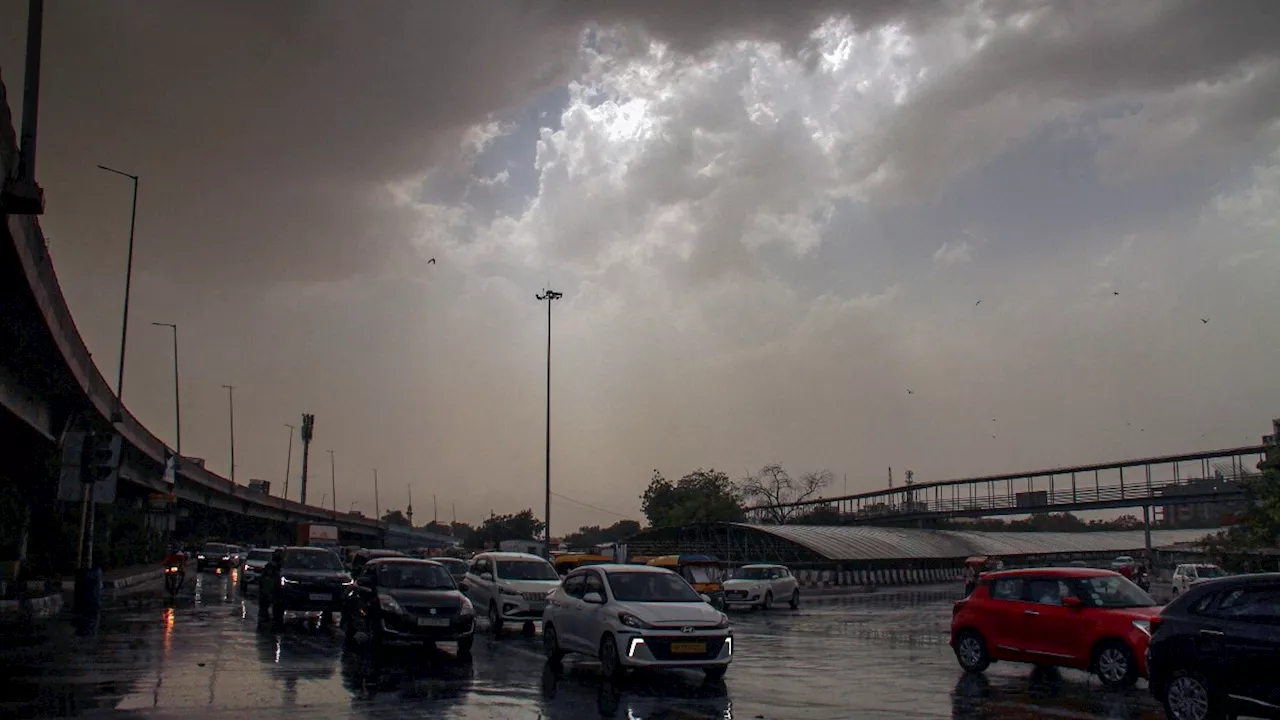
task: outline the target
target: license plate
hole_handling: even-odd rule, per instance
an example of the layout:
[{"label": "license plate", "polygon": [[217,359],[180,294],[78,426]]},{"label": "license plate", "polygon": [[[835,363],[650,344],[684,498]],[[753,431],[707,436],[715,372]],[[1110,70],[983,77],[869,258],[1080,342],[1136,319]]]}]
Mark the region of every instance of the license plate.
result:
[{"label": "license plate", "polygon": [[682,654],[705,654],[707,650],[707,646],[705,642],[675,642],[671,644],[671,652]]},{"label": "license plate", "polygon": [[317,593],[313,593],[308,596],[311,601],[332,601],[332,595],[330,594]]},{"label": "license plate", "polygon": [[420,627],[441,627],[448,626],[450,623],[449,619],[445,618],[419,618],[417,622]]}]

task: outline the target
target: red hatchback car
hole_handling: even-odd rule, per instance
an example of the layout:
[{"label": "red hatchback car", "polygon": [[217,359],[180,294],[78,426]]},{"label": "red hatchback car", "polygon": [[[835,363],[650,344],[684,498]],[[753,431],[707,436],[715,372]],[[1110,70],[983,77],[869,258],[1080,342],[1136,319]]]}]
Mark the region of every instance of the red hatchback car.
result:
[{"label": "red hatchback car", "polygon": [[1038,568],[985,573],[970,596],[954,604],[951,643],[961,667],[968,672],[983,672],[993,661],[1006,661],[1080,669],[1096,674],[1105,686],[1114,687],[1129,686],[1139,677],[1146,677],[1146,651],[1151,632],[1151,618],[1158,616],[1160,608],[1147,592],[1114,571],[1079,568]]}]

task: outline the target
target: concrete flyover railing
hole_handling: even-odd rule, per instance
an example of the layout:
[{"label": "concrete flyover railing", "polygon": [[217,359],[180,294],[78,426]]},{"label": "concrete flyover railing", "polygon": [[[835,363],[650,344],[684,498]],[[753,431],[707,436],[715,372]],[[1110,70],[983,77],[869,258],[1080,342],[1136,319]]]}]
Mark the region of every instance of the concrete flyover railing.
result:
[{"label": "concrete flyover railing", "polygon": [[[75,380],[83,390],[93,408],[106,420],[117,408],[117,398],[95,363],[77,328],[63,295],[38,219],[30,216],[5,216],[6,227],[43,320]],[[331,511],[253,492],[194,464],[184,462],[178,484],[179,495],[190,495],[194,489],[205,496],[202,501],[235,499],[235,503],[219,502],[218,507],[247,514],[288,520],[323,522],[362,534],[379,535],[385,530],[385,524],[375,519],[336,514]],[[123,420],[115,426],[126,442],[162,468],[171,450],[125,408],[120,408]],[[0,167],[7,176],[18,163],[18,147],[4,85],[0,81]]]}]

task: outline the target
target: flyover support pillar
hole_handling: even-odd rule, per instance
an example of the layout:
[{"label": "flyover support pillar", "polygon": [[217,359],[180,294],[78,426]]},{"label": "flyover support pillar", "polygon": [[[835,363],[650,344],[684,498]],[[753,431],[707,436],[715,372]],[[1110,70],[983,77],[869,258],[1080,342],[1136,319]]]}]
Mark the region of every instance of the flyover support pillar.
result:
[{"label": "flyover support pillar", "polygon": [[1149,560],[1152,558],[1153,554],[1151,535],[1151,506],[1143,505],[1144,536],[1144,547]]}]

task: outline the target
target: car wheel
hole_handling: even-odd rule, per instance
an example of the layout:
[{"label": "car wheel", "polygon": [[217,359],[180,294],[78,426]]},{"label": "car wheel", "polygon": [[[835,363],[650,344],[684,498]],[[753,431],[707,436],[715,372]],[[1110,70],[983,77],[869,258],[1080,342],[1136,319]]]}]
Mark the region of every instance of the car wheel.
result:
[{"label": "car wheel", "polygon": [[548,661],[554,665],[559,665],[565,654],[558,643],[558,634],[553,624],[545,624],[543,630],[543,643]]},{"label": "car wheel", "polygon": [[956,641],[954,651],[958,661],[963,670],[970,673],[981,673],[989,667],[991,660],[983,638],[976,630],[966,630],[961,632]]},{"label": "car wheel", "polygon": [[602,638],[599,650],[599,657],[603,674],[609,679],[620,679],[625,673],[625,669],[621,662],[616,641],[611,634],[607,634]]},{"label": "car wheel", "polygon": [[708,682],[719,682],[723,680],[728,668],[725,666],[717,666],[713,667],[708,667],[704,668],[704,673],[705,677]]},{"label": "car wheel", "polygon": [[772,608],[773,602],[773,595],[771,591],[766,591],[763,602],[762,607],[764,610],[768,610]]},{"label": "car wheel", "polygon": [[1122,642],[1116,641],[1105,641],[1095,650],[1093,668],[1094,672],[1105,686],[1109,688],[1121,688],[1133,685],[1137,676],[1137,670],[1134,656],[1130,648]]},{"label": "car wheel", "polygon": [[1162,701],[1168,717],[1172,720],[1218,720],[1227,717],[1214,695],[1206,678],[1198,673],[1187,671],[1179,671],[1174,673],[1165,689]]},{"label": "car wheel", "polygon": [[469,635],[465,637],[457,640],[457,653],[459,657],[469,657],[472,650],[474,639],[474,635]]},{"label": "car wheel", "polygon": [[798,588],[793,591],[789,601],[789,605],[791,609],[795,610],[799,609],[800,601],[800,594]]},{"label": "car wheel", "polygon": [[497,605],[491,601],[488,612],[489,623],[491,632],[496,634],[501,632],[503,621]]}]

